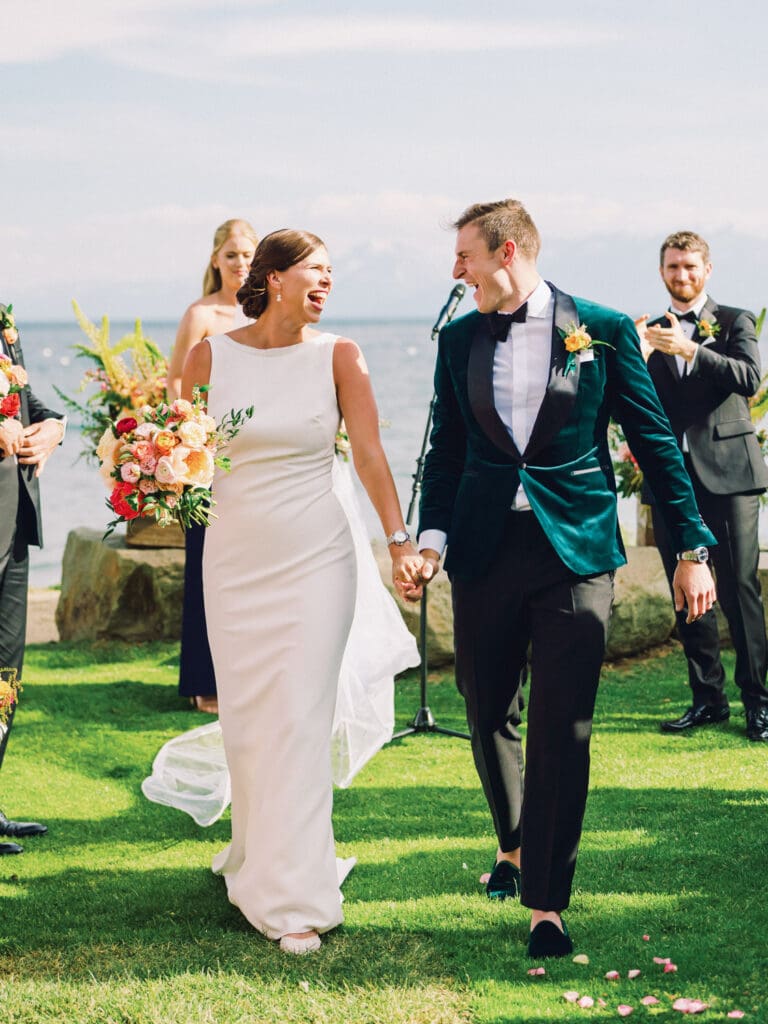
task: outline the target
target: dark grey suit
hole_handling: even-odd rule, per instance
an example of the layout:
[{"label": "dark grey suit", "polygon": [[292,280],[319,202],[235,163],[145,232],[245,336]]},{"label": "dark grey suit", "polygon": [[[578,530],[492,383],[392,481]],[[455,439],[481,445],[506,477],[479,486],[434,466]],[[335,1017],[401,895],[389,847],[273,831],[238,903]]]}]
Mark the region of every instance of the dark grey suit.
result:
[{"label": "dark grey suit", "polygon": [[[708,297],[699,319],[716,322],[721,328],[714,338],[703,338],[695,329],[693,339],[701,345],[691,368],[681,377],[674,357],[654,350],[648,361],[648,369],[681,449],[685,434],[688,448],[685,458],[701,514],[719,542],[710,552],[716,575],[719,602],[728,621],[736,656],[735,679],[746,707],[768,705],[765,681],[768,668],[768,648],[757,568],[759,555],[758,536],[759,495],[768,485],[768,473],[750,416],[748,399],[759,389],[760,365],[754,314],[742,309],[721,306]],[[694,704],[727,705],[716,616],[712,610],[696,622],[686,623],[684,611],[677,616],[679,634],[686,654]],[[656,539],[670,582],[676,563],[676,551],[654,505],[653,518]],[[647,489],[643,497],[653,504],[653,496]],[[668,325],[665,316],[653,322]]]}]

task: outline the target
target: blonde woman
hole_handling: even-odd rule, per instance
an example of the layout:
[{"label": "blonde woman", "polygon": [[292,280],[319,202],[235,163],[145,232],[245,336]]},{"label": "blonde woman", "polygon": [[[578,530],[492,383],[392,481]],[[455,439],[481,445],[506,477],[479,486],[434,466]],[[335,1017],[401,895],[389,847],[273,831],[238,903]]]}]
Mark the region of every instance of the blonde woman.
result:
[{"label": "blonde woman", "polygon": [[[202,296],[188,307],[180,323],[171,357],[168,376],[168,397],[170,401],[180,397],[182,369],[189,352],[206,337],[223,333],[232,328],[238,306],[236,294],[247,279],[258,239],[251,225],[242,219],[230,219],[219,226],[214,234],[213,249],[204,276]],[[186,531],[185,544],[186,550],[184,600],[180,659],[179,694],[188,698],[199,711],[218,714],[215,675],[207,640],[205,613],[203,602],[201,569],[205,527],[196,526]]]}]

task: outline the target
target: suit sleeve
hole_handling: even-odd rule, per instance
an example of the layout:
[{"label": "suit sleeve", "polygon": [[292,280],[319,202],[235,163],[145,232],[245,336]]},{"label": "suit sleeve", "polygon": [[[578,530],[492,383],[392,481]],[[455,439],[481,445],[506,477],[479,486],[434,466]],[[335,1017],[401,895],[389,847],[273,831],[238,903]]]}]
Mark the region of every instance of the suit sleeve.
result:
[{"label": "suit sleeve", "polygon": [[608,350],[610,364],[614,367],[610,384],[612,414],[622,425],[628,444],[650,486],[660,513],[679,552],[701,546],[715,546],[715,537],[702,521],[683,459],[666,415],[661,405],[641,354],[635,327],[628,317],[619,316],[611,341],[616,351]]},{"label": "suit sleeve", "polygon": [[422,496],[420,504],[419,534],[428,529],[438,529],[448,535],[459,483],[464,467],[466,452],[466,431],[447,362],[445,332],[441,332],[434,381],[433,425],[430,436],[430,448],[426,456],[422,484]]},{"label": "suit sleeve", "polygon": [[728,332],[727,353],[717,352],[707,345],[700,345],[693,365],[689,370],[690,379],[705,379],[727,394],[735,393],[748,398],[755,394],[760,385],[761,371],[755,319],[748,311],[739,311]]},{"label": "suit sleeve", "polygon": [[30,423],[37,423],[47,419],[56,419],[60,420],[64,418],[64,414],[48,409],[43,403],[27,386],[26,390],[29,410]]}]

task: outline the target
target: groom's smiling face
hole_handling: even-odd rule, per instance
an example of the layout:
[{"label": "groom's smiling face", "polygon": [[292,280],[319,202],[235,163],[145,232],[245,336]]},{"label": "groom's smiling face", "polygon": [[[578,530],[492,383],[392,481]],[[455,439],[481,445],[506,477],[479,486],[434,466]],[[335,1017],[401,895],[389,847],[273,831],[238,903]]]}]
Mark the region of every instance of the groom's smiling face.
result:
[{"label": "groom's smiling face", "polygon": [[478,229],[473,223],[468,223],[458,231],[456,241],[456,258],[453,270],[453,277],[462,281],[475,289],[474,298],[479,312],[486,313],[498,311],[514,297],[507,268],[511,259],[505,248],[510,243],[506,243],[494,252],[490,252],[485,240]]}]

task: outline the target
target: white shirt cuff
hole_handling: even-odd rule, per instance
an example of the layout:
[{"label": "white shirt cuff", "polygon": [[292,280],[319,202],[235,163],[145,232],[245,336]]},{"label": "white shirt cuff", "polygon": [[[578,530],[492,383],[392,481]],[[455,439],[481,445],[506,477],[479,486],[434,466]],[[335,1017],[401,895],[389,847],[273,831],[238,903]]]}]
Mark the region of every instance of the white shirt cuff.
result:
[{"label": "white shirt cuff", "polygon": [[427,549],[436,550],[441,557],[445,548],[447,540],[447,535],[444,531],[435,529],[427,529],[420,534],[418,541],[419,552]]}]

